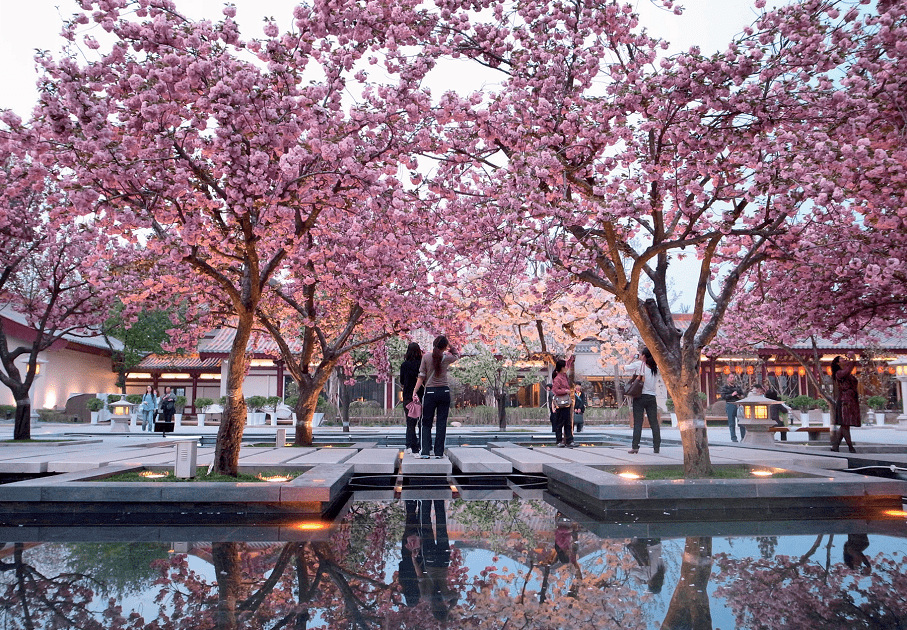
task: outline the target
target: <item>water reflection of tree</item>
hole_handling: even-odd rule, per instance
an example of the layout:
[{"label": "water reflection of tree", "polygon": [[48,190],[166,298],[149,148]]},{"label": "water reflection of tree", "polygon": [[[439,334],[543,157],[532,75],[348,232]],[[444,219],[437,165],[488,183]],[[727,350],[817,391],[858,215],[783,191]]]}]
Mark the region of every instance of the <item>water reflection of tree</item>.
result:
[{"label": "water reflection of tree", "polygon": [[792,628],[874,630],[907,628],[907,558],[897,559],[880,554],[871,559],[872,571],[867,576],[865,567],[850,568],[843,561],[831,558],[833,536],[829,535],[824,554],[818,555],[825,537],[820,535],[806,552],[799,557],[782,555],[767,559],[733,558],[725,554],[717,554],[715,559],[721,571],[716,576],[716,595],[726,598],[736,618],[738,627],[768,630]]},{"label": "water reflection of tree", "polygon": [[137,593],[145,590],[151,586],[157,574],[151,565],[156,560],[167,558],[168,546],[161,543],[72,543],[64,545],[53,545],[53,547],[65,556],[69,570],[77,573],[90,574],[101,586],[104,594],[119,596]]},{"label": "water reflection of tree", "polygon": [[709,598],[707,588],[712,569],[712,537],[687,537],[685,544],[679,579],[662,626],[662,630],[712,630]]},{"label": "water reflection of tree", "polygon": [[46,574],[25,560],[25,544],[15,543],[11,557],[0,561],[0,572],[3,576],[3,588],[0,597],[0,616],[3,622],[3,627],[10,630],[44,628],[91,630],[111,629],[116,630],[138,628],[133,617],[124,618],[114,600],[109,600],[106,609],[97,610],[90,607],[101,584],[90,575],[77,572]]}]

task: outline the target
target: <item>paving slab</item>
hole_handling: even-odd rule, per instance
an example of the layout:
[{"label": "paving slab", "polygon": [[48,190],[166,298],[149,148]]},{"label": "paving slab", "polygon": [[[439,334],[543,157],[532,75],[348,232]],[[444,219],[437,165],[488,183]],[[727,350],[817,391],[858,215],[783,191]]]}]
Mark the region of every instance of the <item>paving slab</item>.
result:
[{"label": "paving slab", "polygon": [[314,452],[310,452],[289,460],[285,463],[304,465],[333,464],[339,464],[344,462],[358,453],[358,449],[342,448],[321,448]]},{"label": "paving slab", "polygon": [[513,467],[509,460],[498,456],[494,453],[484,448],[458,447],[448,448],[448,455],[452,463],[463,473],[492,474],[511,474]]},{"label": "paving slab", "polygon": [[399,456],[400,452],[400,448],[368,448],[360,451],[345,462],[354,466],[354,472],[358,474],[392,474],[396,471],[398,463],[401,460]]},{"label": "paving slab", "polygon": [[282,464],[302,456],[315,452],[317,449],[313,447],[306,447],[294,448],[281,447],[267,448],[260,447],[256,448],[249,448],[241,450],[238,463],[241,467],[246,465],[255,464],[259,465],[278,464]]},{"label": "paving slab", "polygon": [[513,470],[526,474],[541,474],[543,471],[543,465],[547,463],[556,463],[563,462],[563,460],[547,453],[547,449],[532,449],[517,447],[503,447],[499,448],[495,448],[493,453],[511,462]]},{"label": "paving slab", "polygon": [[596,465],[607,464],[607,460],[603,455],[582,449],[570,448],[556,448],[546,448],[542,450],[547,453],[562,460],[582,464]]},{"label": "paving slab", "polygon": [[400,466],[401,473],[405,475],[447,475],[451,474],[453,468],[450,459],[446,456],[439,459],[419,459],[414,455],[407,453],[401,461]]},{"label": "paving slab", "polygon": [[354,466],[346,463],[338,464],[321,464],[316,466],[287,483],[279,485],[281,502],[332,502],[345,488],[354,473]]}]

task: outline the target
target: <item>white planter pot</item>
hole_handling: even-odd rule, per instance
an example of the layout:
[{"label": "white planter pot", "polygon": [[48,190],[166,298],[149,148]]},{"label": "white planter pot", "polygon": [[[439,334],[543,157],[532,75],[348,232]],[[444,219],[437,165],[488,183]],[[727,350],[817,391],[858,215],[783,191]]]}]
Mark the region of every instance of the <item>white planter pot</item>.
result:
[{"label": "white planter pot", "polygon": [[677,414],[672,412],[671,414],[670,412],[671,422],[671,426],[673,427],[677,427],[678,425],[678,421]]},{"label": "white planter pot", "polygon": [[831,416],[830,412],[823,412],[822,415],[822,425],[827,427],[830,426],[831,420],[830,421]]},{"label": "white planter pot", "polygon": [[205,413],[198,413],[197,415],[198,421],[198,425],[199,427],[204,426],[206,415]]},{"label": "white planter pot", "polygon": [[98,424],[99,420],[100,411],[91,411],[90,414],[91,420],[91,424]]},{"label": "white planter pot", "polygon": [[877,425],[884,425],[885,423],[885,414],[884,410],[883,412],[876,411],[874,414],[875,418],[875,421]]},{"label": "white planter pot", "polygon": [[178,414],[174,414],[174,428],[180,428],[183,415],[182,413],[176,413]]}]

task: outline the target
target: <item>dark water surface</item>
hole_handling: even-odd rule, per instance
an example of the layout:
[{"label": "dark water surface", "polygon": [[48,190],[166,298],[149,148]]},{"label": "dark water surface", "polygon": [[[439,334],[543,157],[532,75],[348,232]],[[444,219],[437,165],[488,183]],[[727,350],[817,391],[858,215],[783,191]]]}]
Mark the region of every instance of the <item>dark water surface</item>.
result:
[{"label": "dark water surface", "polygon": [[[901,514],[882,521],[803,521],[721,525],[697,523],[672,527],[670,535],[654,536],[660,529],[637,527],[620,536],[622,525],[572,521],[543,500],[464,501],[456,500],[353,501],[335,523],[302,522],[285,527],[281,542],[270,542],[276,528],[48,528],[44,543],[25,533],[0,551],[0,628],[339,629],[455,628],[560,630],[602,628],[907,629],[907,527]],[[164,542],[144,542],[163,532],[174,538]]]}]

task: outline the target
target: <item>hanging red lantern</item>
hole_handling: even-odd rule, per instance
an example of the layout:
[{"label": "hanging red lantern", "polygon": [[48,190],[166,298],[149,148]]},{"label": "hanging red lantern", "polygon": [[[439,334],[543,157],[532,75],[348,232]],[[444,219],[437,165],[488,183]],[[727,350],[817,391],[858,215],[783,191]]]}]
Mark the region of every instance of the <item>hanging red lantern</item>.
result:
[{"label": "hanging red lantern", "polygon": [[725,375],[729,375],[730,373],[730,367],[728,366],[724,366],[723,371],[723,372]]},{"label": "hanging red lantern", "polygon": [[747,366],[746,371],[748,375],[750,375],[754,374],[754,367],[752,366]]},{"label": "hanging red lantern", "polygon": [[740,365],[734,367],[736,374],[740,374],[744,371],[743,370],[742,366],[738,366]]},{"label": "hanging red lantern", "polygon": [[794,368],[790,366],[786,368],[786,373],[789,377],[793,376],[794,372]]},{"label": "hanging red lantern", "polygon": [[803,376],[805,376],[806,372],[805,368],[801,366],[798,370],[798,375],[802,377]]},{"label": "hanging red lantern", "polygon": [[783,373],[783,368],[779,366],[776,366],[774,370],[776,377],[780,377]]}]

